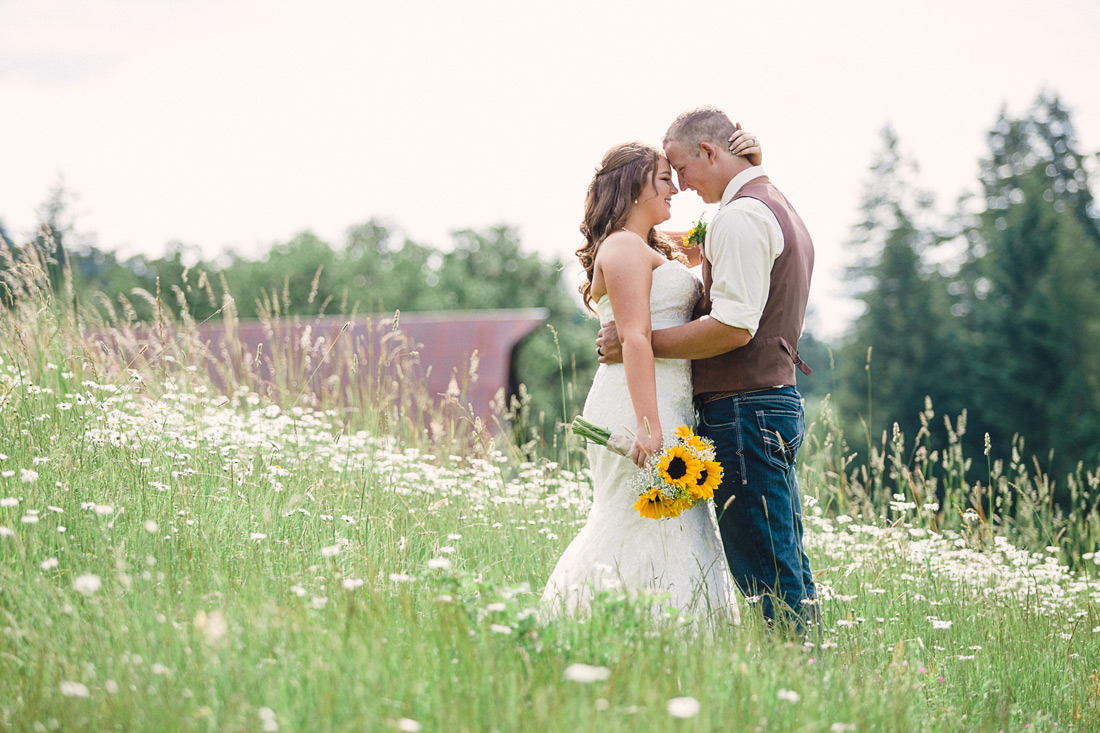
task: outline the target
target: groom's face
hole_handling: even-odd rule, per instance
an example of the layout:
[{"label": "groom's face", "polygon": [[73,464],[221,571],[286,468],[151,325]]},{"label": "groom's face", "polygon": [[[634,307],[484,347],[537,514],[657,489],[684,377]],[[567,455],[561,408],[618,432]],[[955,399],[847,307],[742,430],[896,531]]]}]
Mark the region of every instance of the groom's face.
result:
[{"label": "groom's face", "polygon": [[722,194],[722,190],[714,190],[712,162],[706,151],[701,146],[694,151],[689,151],[680,141],[672,140],[666,145],[664,150],[670,165],[677,176],[681,190],[695,190],[706,203],[718,202]]}]

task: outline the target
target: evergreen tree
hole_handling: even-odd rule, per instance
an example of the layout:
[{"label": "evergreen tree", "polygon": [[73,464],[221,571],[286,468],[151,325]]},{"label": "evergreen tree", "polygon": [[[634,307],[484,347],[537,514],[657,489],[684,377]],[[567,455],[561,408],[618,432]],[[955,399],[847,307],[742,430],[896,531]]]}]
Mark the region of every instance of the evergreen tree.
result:
[{"label": "evergreen tree", "polygon": [[889,126],[883,130],[883,149],[874,160],[861,207],[863,220],[857,227],[852,241],[861,258],[849,270],[849,278],[865,307],[842,351],[842,375],[845,386],[840,401],[843,413],[860,418],[859,432],[872,444],[879,445],[881,433],[896,422],[910,440],[916,435],[926,397],[931,397],[941,411],[958,406],[957,381],[961,359],[961,343],[951,311],[943,277],[926,262],[926,252],[941,241],[931,224],[932,198],[912,184],[917,165],[901,155],[896,134]]},{"label": "evergreen tree", "polygon": [[1057,479],[1082,460],[1093,466],[1100,455],[1100,386],[1095,365],[1100,357],[1100,222],[1068,111],[1056,96],[1042,94],[1025,117],[1014,119],[1003,113],[989,136],[990,156],[982,162],[982,181],[985,206],[968,234],[969,256],[961,278],[967,326],[976,347],[974,390],[978,403],[974,408],[983,429],[991,434],[995,453],[1006,456],[1014,433],[1025,436],[1027,453],[1036,454]]}]

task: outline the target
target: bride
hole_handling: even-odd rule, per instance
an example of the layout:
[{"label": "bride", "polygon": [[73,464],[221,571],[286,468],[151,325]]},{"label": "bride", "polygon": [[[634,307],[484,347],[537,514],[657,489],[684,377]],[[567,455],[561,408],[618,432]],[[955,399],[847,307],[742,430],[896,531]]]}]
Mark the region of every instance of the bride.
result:
[{"label": "bride", "polygon": [[[668,161],[658,149],[639,143],[627,143],[608,150],[588,187],[582,232],[587,242],[576,252],[587,276],[580,289],[587,308],[594,306],[601,322],[615,320],[622,345],[623,363],[600,365],[582,411],[586,420],[613,430],[631,429],[635,437],[631,456],[620,456],[592,443],[587,451],[594,482],[594,500],[587,522],[559,560],[544,589],[543,602],[553,610],[574,613],[588,607],[597,591],[620,589],[632,594],[648,592],[666,597],[670,606],[697,618],[740,622],[735,587],[727,566],[712,507],[704,501],[674,519],[643,519],[633,508],[638,495],[634,483],[649,456],[661,450],[662,438],[682,425],[695,426],[690,361],[654,358],[650,338],[651,331],[689,322],[702,285],[655,226],[669,219],[672,196],[678,193]],[[732,139],[731,148],[754,159],[760,151],[740,130]]]}]

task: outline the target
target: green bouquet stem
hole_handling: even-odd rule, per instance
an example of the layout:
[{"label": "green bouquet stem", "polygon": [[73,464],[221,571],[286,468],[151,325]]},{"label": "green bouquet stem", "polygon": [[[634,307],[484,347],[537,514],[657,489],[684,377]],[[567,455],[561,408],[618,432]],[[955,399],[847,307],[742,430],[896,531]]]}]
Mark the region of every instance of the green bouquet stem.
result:
[{"label": "green bouquet stem", "polygon": [[633,444],[633,438],[623,433],[615,432],[601,426],[596,425],[578,416],[574,420],[572,424],[572,432],[577,435],[589,441],[605,447],[612,452],[624,456],[630,455]]}]

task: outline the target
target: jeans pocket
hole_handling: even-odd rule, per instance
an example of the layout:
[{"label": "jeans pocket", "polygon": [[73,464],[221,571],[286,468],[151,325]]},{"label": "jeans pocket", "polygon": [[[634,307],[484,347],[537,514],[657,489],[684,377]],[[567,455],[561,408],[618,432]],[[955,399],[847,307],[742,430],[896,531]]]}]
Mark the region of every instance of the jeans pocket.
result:
[{"label": "jeans pocket", "polygon": [[709,433],[718,433],[736,430],[738,426],[737,414],[735,410],[726,408],[725,406],[715,407],[707,406],[698,411],[699,426]]},{"label": "jeans pocket", "polygon": [[804,413],[799,409],[769,409],[756,411],[758,425],[763,438],[765,453],[769,462],[781,469],[788,469],[794,466],[796,453],[802,442],[805,428]]}]

